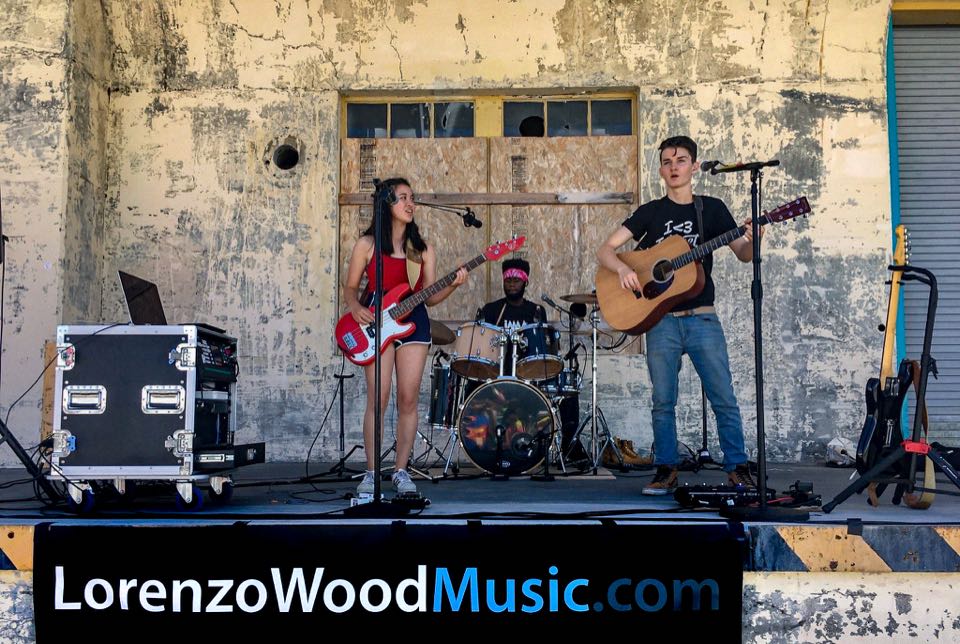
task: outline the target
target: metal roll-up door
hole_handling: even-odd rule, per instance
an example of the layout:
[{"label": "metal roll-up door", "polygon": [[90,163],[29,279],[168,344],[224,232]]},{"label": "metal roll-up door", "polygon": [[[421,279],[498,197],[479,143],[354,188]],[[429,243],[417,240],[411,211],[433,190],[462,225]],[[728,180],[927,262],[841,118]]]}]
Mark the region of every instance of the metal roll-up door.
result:
[{"label": "metal roll-up door", "polygon": [[[937,360],[939,379],[929,378],[927,395],[932,437],[951,445],[960,445],[960,261],[956,260],[960,252],[960,27],[897,27],[893,31],[901,221],[908,227],[911,243],[910,263],[932,271],[939,282],[939,303],[934,330],[932,355]],[[904,286],[904,315],[907,357],[919,359],[922,347],[929,291],[925,286],[910,282]],[[911,405],[910,420],[912,427],[913,409]]]}]

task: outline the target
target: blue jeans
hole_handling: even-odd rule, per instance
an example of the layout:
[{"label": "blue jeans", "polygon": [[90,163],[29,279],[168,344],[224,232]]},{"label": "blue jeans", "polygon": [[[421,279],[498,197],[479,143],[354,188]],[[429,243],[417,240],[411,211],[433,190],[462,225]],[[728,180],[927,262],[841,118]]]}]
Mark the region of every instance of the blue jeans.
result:
[{"label": "blue jeans", "polygon": [[724,471],[731,471],[748,460],[745,450],[741,416],[733,389],[726,343],[721,325],[715,313],[684,317],[666,316],[647,333],[647,363],[653,390],[652,422],[655,446],[655,464],[674,465],[679,463],[675,409],[678,397],[678,379],[682,354],[688,353],[699,376],[717,420],[720,445],[724,455]]}]

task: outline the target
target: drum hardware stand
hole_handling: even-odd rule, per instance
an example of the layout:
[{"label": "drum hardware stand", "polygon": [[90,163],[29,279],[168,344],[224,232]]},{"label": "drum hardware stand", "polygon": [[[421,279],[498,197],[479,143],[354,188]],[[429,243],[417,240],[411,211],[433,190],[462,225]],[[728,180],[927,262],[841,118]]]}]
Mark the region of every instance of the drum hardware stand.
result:
[{"label": "drum hardware stand", "polygon": [[[497,425],[495,429],[496,433],[496,461],[498,470],[502,470],[503,442],[503,435],[506,429],[501,425]],[[490,479],[494,481],[505,481],[510,479],[509,475],[492,472],[491,473]]]},{"label": "drum hardware stand", "polygon": [[[434,482],[435,478],[426,471],[419,468],[413,465],[413,459],[411,458],[408,462],[407,468],[406,468],[411,475],[416,475],[431,482]],[[381,454],[381,461],[392,452],[397,453],[397,442],[394,438],[393,445]],[[395,465],[385,468],[387,471],[397,469]],[[418,429],[418,435],[422,435]]]},{"label": "drum hardware stand", "polygon": [[536,436],[536,442],[544,456],[544,464],[542,472],[539,474],[530,475],[530,480],[540,482],[553,482],[555,479],[554,475],[550,473],[549,465],[550,461],[550,457],[549,452],[555,430],[555,422],[554,427],[548,434],[548,438],[545,439],[543,429],[539,430]]},{"label": "drum hardware stand", "polygon": [[[594,304],[590,314],[590,323],[592,328],[591,381],[591,408],[589,416],[584,420],[571,441],[571,444],[578,439],[587,423],[590,423],[591,431],[591,442],[592,474],[597,475],[599,464],[604,450],[609,446],[613,450],[622,468],[624,464],[624,459],[617,446],[613,440],[601,409],[597,406],[597,385],[598,371],[597,358],[599,315],[599,306]],[[602,435],[604,444],[598,448],[598,441]],[[598,420],[601,428],[598,434]]]},{"label": "drum hardware stand", "polygon": [[339,461],[327,473],[327,475],[334,474],[343,479],[345,474],[354,475],[345,478],[357,478],[357,474],[363,474],[364,470],[357,470],[346,466],[346,460],[358,449],[363,449],[363,444],[356,444],[351,448],[349,452],[345,453],[345,429],[344,406],[344,380],[353,378],[355,374],[345,374],[342,373],[333,375],[337,380],[337,390],[339,409]]}]

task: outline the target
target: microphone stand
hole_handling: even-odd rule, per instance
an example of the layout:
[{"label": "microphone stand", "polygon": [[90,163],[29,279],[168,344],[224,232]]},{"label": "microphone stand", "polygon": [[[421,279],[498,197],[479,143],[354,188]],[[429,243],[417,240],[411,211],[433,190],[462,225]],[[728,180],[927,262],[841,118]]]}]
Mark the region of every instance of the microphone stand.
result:
[{"label": "microphone stand", "polygon": [[721,508],[720,515],[740,520],[786,520],[805,521],[809,519],[809,513],[795,508],[771,507],[767,505],[766,464],[764,413],[762,318],[762,303],[763,295],[761,271],[760,240],[760,227],[762,184],[762,168],[780,165],[779,160],[766,161],[741,163],[731,166],[715,166],[710,170],[711,174],[726,172],[749,171],[751,184],[751,215],[753,280],[751,286],[751,296],[753,303],[753,321],[755,345],[755,380],[757,413],[758,477],[757,486],[759,498],[759,507],[740,507],[734,506]]},{"label": "microphone stand", "polygon": [[374,249],[375,281],[373,294],[374,300],[374,340],[375,346],[374,367],[375,371],[374,378],[375,397],[374,406],[374,498],[371,502],[345,508],[344,515],[349,516],[375,517],[379,518],[406,516],[411,509],[398,504],[392,506],[381,499],[381,472],[382,422],[381,397],[382,386],[381,379],[381,345],[382,337],[383,289],[382,232],[382,213],[384,208],[388,208],[397,200],[392,189],[383,187],[379,179],[374,179],[375,192],[373,197],[374,203]]},{"label": "microphone stand", "polygon": [[482,228],[482,222],[476,218],[475,213],[468,207],[462,207],[450,206],[414,200],[415,204],[432,208],[438,210],[455,214],[462,218],[464,227],[471,227]]}]

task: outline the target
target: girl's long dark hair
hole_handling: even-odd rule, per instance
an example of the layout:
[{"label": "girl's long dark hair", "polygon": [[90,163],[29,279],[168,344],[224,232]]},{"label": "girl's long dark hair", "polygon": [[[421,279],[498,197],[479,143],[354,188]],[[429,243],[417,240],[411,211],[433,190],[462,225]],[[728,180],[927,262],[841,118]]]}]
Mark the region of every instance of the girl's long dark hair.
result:
[{"label": "girl's long dark hair", "polygon": [[[394,252],[392,240],[392,218],[390,206],[381,209],[381,244],[383,253],[391,256]],[[426,244],[421,236],[416,221],[406,224],[403,241],[403,251],[407,252],[408,246],[419,254],[426,250]],[[396,177],[385,180],[381,183],[382,189],[392,189],[396,186],[402,185],[413,188],[405,178]],[[375,232],[375,222],[371,222],[370,226],[362,234],[373,236]]]}]

